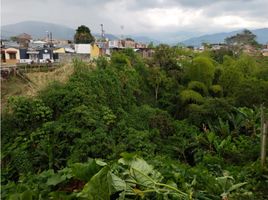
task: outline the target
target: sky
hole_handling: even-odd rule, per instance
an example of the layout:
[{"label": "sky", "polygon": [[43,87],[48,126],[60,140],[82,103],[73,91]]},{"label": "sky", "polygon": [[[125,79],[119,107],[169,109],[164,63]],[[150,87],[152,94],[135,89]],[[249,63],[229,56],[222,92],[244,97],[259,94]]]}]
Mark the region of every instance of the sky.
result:
[{"label": "sky", "polygon": [[187,37],[210,33],[225,32],[246,28],[253,29],[268,27],[268,0],[1,0],[1,25],[11,24],[23,21],[34,20],[48,22],[65,25],[69,27],[76,28],[82,24],[86,25],[94,32],[100,32],[100,24],[104,24],[105,33],[121,34],[144,35],[157,37],[162,35],[175,33],[179,37]]}]

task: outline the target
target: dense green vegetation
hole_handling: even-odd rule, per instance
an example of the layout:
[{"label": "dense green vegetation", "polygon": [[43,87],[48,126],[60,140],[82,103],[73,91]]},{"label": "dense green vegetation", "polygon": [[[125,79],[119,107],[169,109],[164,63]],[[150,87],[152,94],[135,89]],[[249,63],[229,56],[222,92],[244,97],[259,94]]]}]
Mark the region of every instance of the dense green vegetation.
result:
[{"label": "dense green vegetation", "polygon": [[73,64],[74,72],[67,83],[53,83],[34,98],[18,97],[9,98],[8,106],[2,117],[2,135],[1,168],[2,198],[19,200],[34,199],[87,199],[91,200],[126,199],[200,199],[204,200],[251,199],[259,200],[268,198],[268,170],[260,167],[260,105],[268,106],[268,62],[262,58],[257,59],[246,55],[229,55],[217,52],[196,53],[183,49],[161,45],[156,47],[154,57],[145,61],[131,50],[113,54],[109,62],[104,58],[96,59],[96,68],[76,60]]},{"label": "dense green vegetation", "polygon": [[91,33],[90,29],[86,26],[84,25],[82,25],[78,27],[74,36],[74,40],[76,44],[88,44],[94,42],[95,39],[94,38]]}]

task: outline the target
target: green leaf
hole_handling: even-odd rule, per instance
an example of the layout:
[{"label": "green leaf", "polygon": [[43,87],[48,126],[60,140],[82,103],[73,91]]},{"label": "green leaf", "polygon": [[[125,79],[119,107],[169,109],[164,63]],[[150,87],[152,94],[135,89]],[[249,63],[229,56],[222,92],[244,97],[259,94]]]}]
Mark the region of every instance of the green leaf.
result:
[{"label": "green leaf", "polygon": [[32,200],[33,199],[33,195],[32,191],[28,190],[24,191],[21,195],[21,196],[20,200]]},{"label": "green leaf", "polygon": [[207,135],[208,140],[211,145],[214,140],[215,138],[215,133],[213,132],[209,132]]},{"label": "green leaf", "polygon": [[87,199],[88,200],[109,200],[110,198],[109,187],[107,179],[107,174],[109,170],[110,170],[108,166],[104,166],[99,172],[93,176],[89,182],[85,185],[83,190],[78,194],[78,197],[82,197]]},{"label": "green leaf", "polygon": [[66,180],[66,177],[64,176],[59,175],[61,174],[56,174],[51,177],[49,178],[48,179],[46,184],[50,186],[51,185],[55,186],[56,185]]},{"label": "green leaf", "polygon": [[105,166],[96,174],[91,178],[89,182],[85,185],[83,190],[78,194],[78,197],[82,197],[87,199],[90,200],[110,200],[110,195],[120,191],[125,191],[127,186],[126,185],[125,181],[120,178],[111,172],[109,167]]},{"label": "green leaf", "polygon": [[107,180],[109,185],[110,194],[111,192],[112,194],[119,191],[123,191],[126,190],[126,182],[119,177],[114,174],[110,172],[108,172],[107,176]]},{"label": "green leaf", "polygon": [[231,186],[227,191],[229,193],[243,186],[244,185],[248,183],[246,182],[242,182],[244,183],[239,183]]},{"label": "green leaf", "polygon": [[99,171],[100,171],[101,168],[107,164],[101,161],[91,159],[88,163],[76,163],[71,166],[73,175],[77,178],[81,180],[88,181],[92,178],[91,177]]},{"label": "green leaf", "polygon": [[131,158],[122,158],[118,160],[119,163],[124,165],[128,165],[130,168],[135,169],[135,170],[143,173],[143,174],[148,176],[148,175],[155,180],[158,181],[162,180],[162,176],[158,171],[154,170],[152,166],[150,165],[144,160],[135,156]]},{"label": "green leaf", "polygon": [[134,168],[131,168],[130,170],[130,174],[132,177],[136,182],[138,184],[145,187],[152,188],[154,187],[155,183],[155,181],[147,175],[144,172]]}]

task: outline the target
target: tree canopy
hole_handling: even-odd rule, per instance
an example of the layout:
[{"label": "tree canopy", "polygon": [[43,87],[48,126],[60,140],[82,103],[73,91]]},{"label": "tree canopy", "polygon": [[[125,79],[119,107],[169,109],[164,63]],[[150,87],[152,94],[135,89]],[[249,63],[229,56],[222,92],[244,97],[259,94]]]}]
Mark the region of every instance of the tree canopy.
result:
[{"label": "tree canopy", "polygon": [[250,31],[246,29],[241,32],[242,33],[237,33],[236,35],[228,37],[225,40],[225,42],[230,45],[256,45],[258,44],[256,40],[256,35],[254,34]]},{"label": "tree canopy", "polygon": [[94,38],[91,33],[90,29],[86,26],[84,25],[82,25],[78,27],[74,36],[74,42],[77,44],[89,44],[93,42],[94,42],[95,39]]}]

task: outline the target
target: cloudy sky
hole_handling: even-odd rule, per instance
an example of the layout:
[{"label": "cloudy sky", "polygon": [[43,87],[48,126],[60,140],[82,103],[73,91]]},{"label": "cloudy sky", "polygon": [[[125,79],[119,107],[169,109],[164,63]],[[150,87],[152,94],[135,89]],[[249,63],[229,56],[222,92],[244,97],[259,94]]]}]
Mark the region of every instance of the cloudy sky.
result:
[{"label": "cloudy sky", "polygon": [[28,20],[35,20],[62,24],[74,28],[81,24],[85,24],[94,32],[100,32],[100,23],[104,24],[105,31],[109,33],[118,34],[140,34],[153,36],[164,35],[167,33],[181,33],[180,37],[200,34],[234,30],[245,28],[253,29],[258,28],[268,27],[268,0],[1,0],[1,21],[2,25],[10,24]]}]

